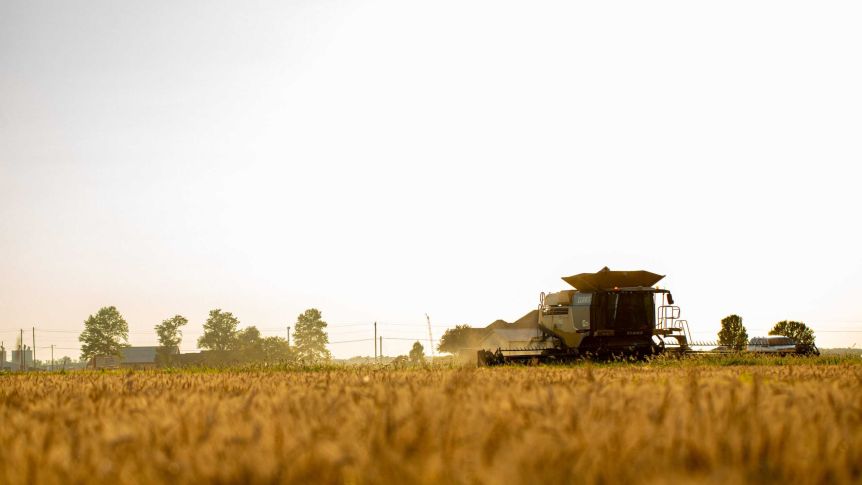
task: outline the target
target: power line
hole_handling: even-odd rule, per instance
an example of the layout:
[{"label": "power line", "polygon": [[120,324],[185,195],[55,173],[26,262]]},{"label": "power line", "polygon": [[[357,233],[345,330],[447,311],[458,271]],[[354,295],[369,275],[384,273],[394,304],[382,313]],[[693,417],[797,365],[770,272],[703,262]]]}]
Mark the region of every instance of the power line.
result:
[{"label": "power line", "polygon": [[329,342],[329,344],[339,344],[348,343],[365,342],[373,340],[373,338],[366,338],[364,339],[347,340],[341,341],[337,341]]},{"label": "power line", "polygon": [[[428,326],[419,323],[377,322],[383,327],[411,327],[394,329],[390,328],[390,332],[395,332],[395,336],[381,337],[386,340],[395,341],[422,341],[428,338],[419,336],[413,337],[400,334],[402,332],[420,331]],[[372,329],[350,328],[371,326],[372,322],[360,323],[341,323],[328,324],[329,334],[337,336],[355,334],[370,333]],[[853,334],[862,333],[862,328],[840,329],[826,329],[818,330],[813,328],[814,334]],[[70,335],[79,335],[80,331],[51,328],[34,328],[34,332]],[[354,339],[336,340],[328,343],[333,345],[365,342],[376,339],[370,337]],[[156,331],[132,331],[129,335],[156,337]],[[192,339],[203,333],[201,330],[189,329],[184,332],[186,337]],[[258,329],[264,332],[281,332],[283,328],[266,327]],[[767,328],[750,328],[749,332],[756,333],[769,332]],[[19,333],[21,329],[0,329],[0,333]],[[81,350],[81,347],[53,347],[58,350]],[[712,331],[694,331],[693,335],[711,335]],[[449,325],[437,324],[431,327],[444,328],[453,328]],[[840,321],[844,324],[862,324],[862,322]],[[33,347],[36,349],[50,349],[50,346]],[[201,351],[197,349],[185,349],[182,351]],[[60,337],[61,344],[66,340]],[[433,339],[434,342],[439,342],[439,339]],[[343,328],[348,330],[337,330]]]},{"label": "power line", "polygon": [[[70,330],[48,329],[41,329],[37,328],[36,330],[37,332],[54,333],[76,334],[80,334],[81,331]],[[156,333],[155,331],[147,332],[136,331],[134,332],[128,332],[129,335],[155,335]]]},{"label": "power line", "polygon": [[[378,322],[378,325],[384,327],[388,326],[405,327],[421,331],[427,328],[427,324],[419,323],[392,323]],[[818,329],[815,327],[810,327],[816,333],[862,333],[862,328],[830,329]],[[71,330],[48,328],[40,328],[36,327],[35,332],[70,334],[80,334],[81,330]],[[358,324],[329,324],[326,329],[332,329],[367,326],[372,326],[373,322]],[[285,327],[257,327],[260,332],[282,332]],[[130,335],[156,335],[156,331],[131,331],[127,333]],[[188,335],[196,335],[202,333],[202,330],[192,328],[185,329],[184,333]],[[442,328],[446,329],[453,328],[453,325],[437,324],[431,324],[432,328]],[[351,330],[332,332],[345,334],[362,332],[362,329]],[[0,333],[18,333],[20,329],[0,329]],[[767,331],[771,329],[754,327],[748,329],[752,331]],[[857,323],[862,327],[862,322],[840,322],[843,323]],[[399,331],[402,329],[391,329],[394,331]],[[475,328],[484,328],[482,327],[472,327]]]},{"label": "power line", "polygon": [[[385,341],[386,340],[391,340],[412,341],[419,341],[426,340],[427,342],[427,338],[422,337],[418,338],[392,337],[383,337]],[[435,340],[435,342],[439,342],[439,340]]]},{"label": "power line", "polygon": [[[383,326],[396,326],[411,327],[419,329],[424,329],[427,325],[421,322],[414,323],[392,322],[382,322],[378,321],[378,325]],[[327,324],[327,328],[335,328],[358,327],[369,326],[374,323],[370,321],[363,323],[331,323]],[[41,328],[37,327],[36,332],[61,333],[69,333],[80,334],[79,330],[70,330],[50,328]],[[276,331],[281,332],[285,327],[256,327],[261,331]],[[18,332],[19,328],[1,328],[0,333],[11,333]],[[130,331],[129,334],[153,334],[156,332],[154,331]],[[439,328],[447,328],[454,327],[454,325],[438,324],[432,324],[432,327]]]},{"label": "power line", "polygon": [[[81,331],[73,330],[49,329],[42,329],[36,328],[36,333],[56,333],[70,335],[80,335]],[[328,333],[341,335],[348,334],[362,333],[368,330],[363,329],[354,329],[356,330],[338,331],[333,331]],[[148,336],[156,336],[156,331],[133,331],[128,333],[129,335]],[[403,332],[411,330],[420,330],[426,326],[420,325],[411,325],[412,329],[397,329],[391,331],[398,332]],[[184,336],[196,336],[202,334],[203,330],[192,330],[184,331]],[[281,332],[284,328],[257,328],[262,332]],[[9,330],[8,333],[17,333],[19,330]]]}]

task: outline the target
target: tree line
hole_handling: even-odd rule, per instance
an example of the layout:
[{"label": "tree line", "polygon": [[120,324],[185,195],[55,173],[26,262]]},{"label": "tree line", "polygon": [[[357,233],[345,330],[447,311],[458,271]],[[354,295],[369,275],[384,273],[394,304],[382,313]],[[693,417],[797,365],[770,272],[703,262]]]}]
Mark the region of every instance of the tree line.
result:
[{"label": "tree line", "polygon": [[[264,337],[254,325],[240,329],[240,320],[231,313],[217,309],[211,310],[203,326],[204,332],[196,343],[206,356],[205,363],[282,362],[294,362],[310,364],[331,360],[331,354],[325,346],[329,343],[326,324],[319,309],[311,308],[299,315],[294,326],[294,346],[284,338],[275,336]],[[84,329],[78,338],[81,343],[81,358],[87,360],[100,356],[120,356],[123,348],[128,346],[128,324],[116,307],[108,306],[89,316],[84,323]],[[158,358],[162,364],[178,363],[179,348],[182,341],[182,330],[189,322],[183,315],[175,315],[154,326],[159,342]]]}]

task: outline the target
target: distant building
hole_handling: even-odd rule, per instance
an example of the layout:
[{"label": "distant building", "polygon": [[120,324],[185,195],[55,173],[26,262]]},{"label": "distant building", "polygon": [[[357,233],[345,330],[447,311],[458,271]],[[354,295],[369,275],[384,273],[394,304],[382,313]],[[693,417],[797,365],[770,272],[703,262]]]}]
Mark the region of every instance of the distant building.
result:
[{"label": "distant building", "polygon": [[[159,364],[159,352],[162,347],[156,346],[129,346],[121,349],[119,356],[97,356],[89,361],[88,368],[103,369],[131,368],[134,369],[145,369],[156,368]],[[168,354],[173,355],[178,354],[178,349],[172,349]]]},{"label": "distant building", "polygon": [[21,350],[11,350],[10,355],[9,370],[18,371],[22,370],[22,352],[23,354],[23,370],[33,369],[33,358],[32,349],[26,346],[25,346],[23,351]]},{"label": "distant building", "polygon": [[178,365],[183,366],[197,366],[205,364],[205,352],[187,352],[189,353],[175,354],[176,359],[175,360]]},{"label": "distant building", "polygon": [[144,347],[126,347],[121,350],[120,365],[123,368],[145,369],[158,367],[158,352],[161,347],[155,346],[148,346]]},{"label": "distant building", "polygon": [[87,368],[90,369],[115,369],[119,368],[120,363],[120,359],[118,356],[108,355],[100,355],[92,358],[88,361]]}]

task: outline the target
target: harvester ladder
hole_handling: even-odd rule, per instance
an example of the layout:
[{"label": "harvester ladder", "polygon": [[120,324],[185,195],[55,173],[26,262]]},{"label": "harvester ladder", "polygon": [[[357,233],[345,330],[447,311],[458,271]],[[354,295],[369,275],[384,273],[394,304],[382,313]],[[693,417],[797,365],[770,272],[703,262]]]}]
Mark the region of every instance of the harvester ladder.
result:
[{"label": "harvester ladder", "polygon": [[691,341],[691,336],[689,326],[687,320],[683,319],[679,319],[680,311],[679,306],[662,304],[658,309],[658,315],[657,328],[666,331],[666,335],[675,338],[683,348],[688,347]]}]

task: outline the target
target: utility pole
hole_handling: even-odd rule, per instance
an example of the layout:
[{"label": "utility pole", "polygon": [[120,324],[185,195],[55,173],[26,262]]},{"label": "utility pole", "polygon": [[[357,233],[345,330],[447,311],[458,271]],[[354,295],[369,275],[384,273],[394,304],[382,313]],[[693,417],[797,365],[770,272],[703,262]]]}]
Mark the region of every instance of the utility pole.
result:
[{"label": "utility pole", "polygon": [[33,343],[32,350],[32,354],[31,361],[35,366],[36,358],[35,351],[36,347],[35,336],[35,327],[32,327],[32,345]]},{"label": "utility pole", "polygon": [[427,313],[425,314],[428,326],[428,332],[429,344],[431,355],[431,364],[433,367],[434,359],[434,350],[432,334],[432,330],[430,317]]},{"label": "utility pole", "polygon": [[383,339],[382,334],[379,338],[379,351],[381,360],[382,362],[383,356]]},{"label": "utility pole", "polygon": [[51,344],[51,370],[53,373],[54,369],[54,354],[53,352],[54,348],[54,344]]},{"label": "utility pole", "polygon": [[374,356],[376,362],[378,356],[377,353],[377,348],[378,350],[377,343],[377,323],[375,320],[374,325],[374,340],[373,338],[374,344]]},{"label": "utility pole", "polygon": [[287,341],[288,349],[290,346],[290,326],[287,326]]}]

